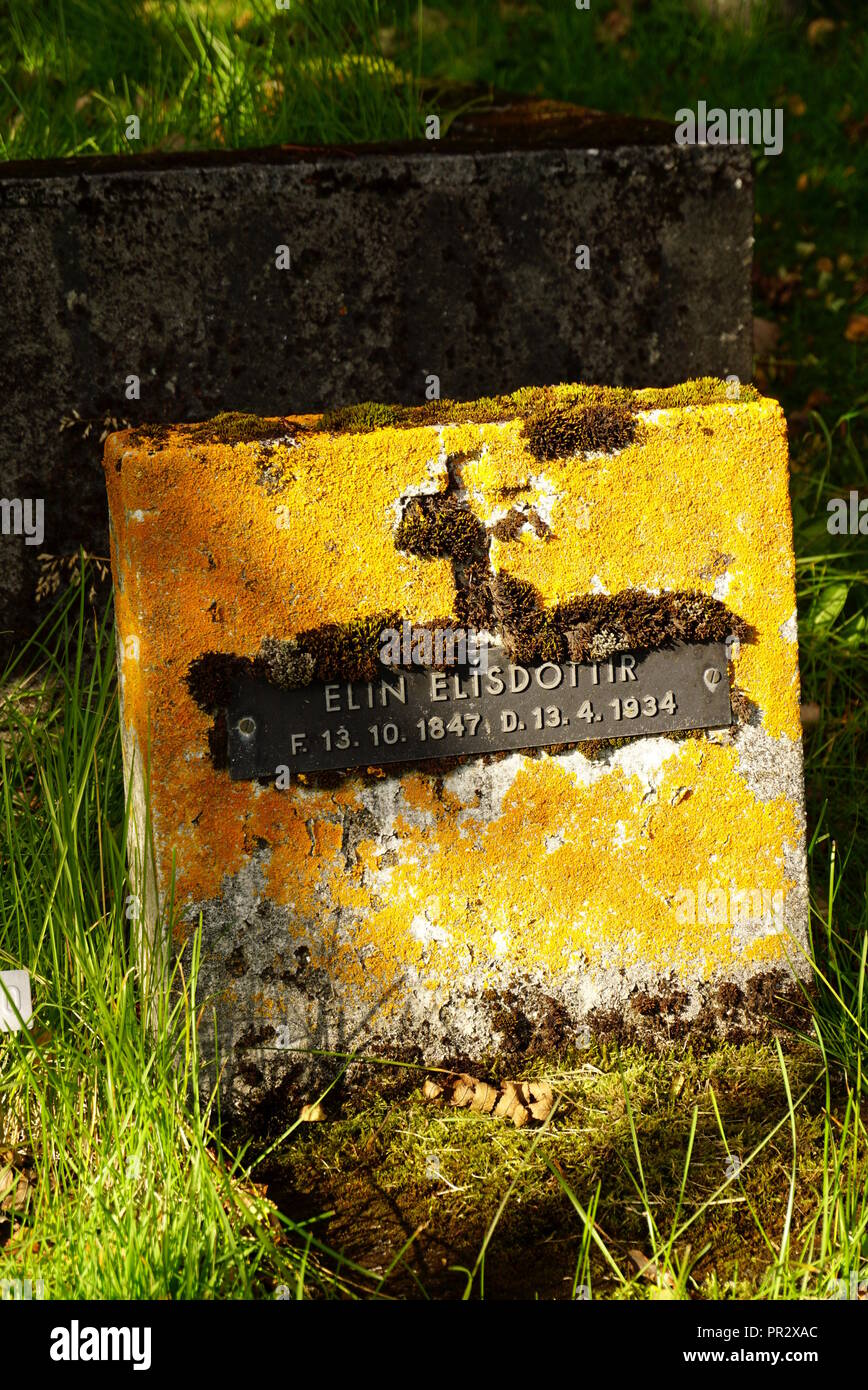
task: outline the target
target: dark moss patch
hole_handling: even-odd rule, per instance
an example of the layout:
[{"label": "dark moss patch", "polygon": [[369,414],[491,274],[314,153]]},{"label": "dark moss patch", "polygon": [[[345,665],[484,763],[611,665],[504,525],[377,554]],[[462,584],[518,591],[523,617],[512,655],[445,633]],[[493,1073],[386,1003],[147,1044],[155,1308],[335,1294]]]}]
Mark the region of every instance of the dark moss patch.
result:
[{"label": "dark moss patch", "polygon": [[380,635],[384,628],[398,628],[400,624],[399,614],[391,613],[357,620],[343,624],[324,624],[317,628],[298,635],[298,647],[310,653],[314,660],[316,679],[325,681],[337,679],[350,680],[373,680],[384,671],[379,661]]},{"label": "dark moss patch", "polygon": [[623,406],[596,405],[585,407],[557,405],[534,410],[525,420],[524,431],[529,451],[539,462],[566,457],[581,452],[610,452],[627,447],[638,435],[638,422],[635,414]]},{"label": "dark moss patch", "polygon": [[[744,1010],[748,1017],[770,1017],[793,1030],[804,1028],[807,999],[805,989],[794,986],[788,974],[781,970],[771,970],[753,976],[747,981],[744,991]],[[813,985],[805,988],[813,991]]]},{"label": "dark moss patch", "polygon": [[[556,610],[556,627],[565,633],[571,660],[599,659],[617,650],[653,650],[680,640],[687,642],[722,641],[731,635],[747,642],[756,636],[747,624],[718,599],[693,591],[666,592],[656,595],[634,590],[625,590],[613,595],[596,594],[577,597],[558,606]],[[598,655],[595,640],[602,631],[609,635],[609,650]]]},{"label": "dark moss patch", "polygon": [[493,1030],[499,1035],[497,1050],[498,1060],[503,1067],[534,1057],[548,1057],[560,1050],[571,1040],[575,1029],[565,1006],[535,987],[526,986],[520,997],[513,989],[502,992],[492,989],[485,990],[480,997],[488,1009]]},{"label": "dark moss patch", "polygon": [[539,536],[549,535],[549,529],[535,507],[529,507],[525,513],[518,507],[513,507],[507,514],[491,527],[491,534],[495,541],[517,541],[524,525],[531,525]]},{"label": "dark moss patch", "polygon": [[490,583],[493,613],[510,655],[522,663],[535,660],[574,661],[601,660],[618,651],[653,650],[677,641],[693,642],[723,640],[732,635],[746,641],[754,636],[746,623],[718,600],[692,591],[656,594],[627,589],[614,595],[594,594],[581,596],[546,610],[533,584],[499,572]]},{"label": "dark moss patch", "polygon": [[237,681],[253,674],[253,664],[250,659],[231,654],[210,651],[202,654],[191,662],[184,680],[193,699],[199,708],[208,713],[213,713],[228,706],[233,687]]},{"label": "dark moss patch", "polygon": [[[143,425],[132,429],[127,436],[127,444],[133,448],[141,448],[151,445],[159,447],[168,441],[170,430],[168,426],[162,425]],[[116,471],[121,471],[121,464],[120,459],[116,464]]]},{"label": "dark moss patch", "polygon": [[534,622],[544,612],[538,592],[530,582],[512,576],[505,572],[500,572],[495,575],[491,582],[493,611],[497,625],[503,630],[522,628],[525,624]]},{"label": "dark moss patch", "polygon": [[767,1040],[776,1035],[786,1034],[803,1023],[805,998],[799,986],[783,970],[773,970],[754,976],[743,989],[734,981],[698,987],[699,1010],[689,1019],[685,1017],[690,1000],[682,990],[662,984],[657,991],[639,990],[630,997],[626,1008],[596,1009],[589,1014],[591,1033],[598,1045],[614,1044],[619,1048],[639,1045],[653,1051],[664,1051],[688,1038],[693,1052],[701,1055],[719,1046],[724,1039],[740,1045],[751,1039]]},{"label": "dark moss patch", "polygon": [[687,993],[675,990],[658,993],[653,996],[646,991],[641,991],[635,995],[631,1001],[632,1007],[642,1016],[664,1017],[668,1015],[677,1016],[683,1014],[689,1002],[689,997]]},{"label": "dark moss patch", "polygon": [[475,561],[462,567],[460,577],[461,581],[457,588],[455,602],[455,610],[458,623],[466,629],[472,629],[476,631],[490,631],[495,627],[495,621],[489,571],[487,563],[482,561]]},{"label": "dark moss patch", "polygon": [[[236,682],[249,676],[289,690],[318,681],[373,681],[393,668],[422,666],[443,670],[460,664],[460,634],[470,629],[498,632],[509,660],[521,663],[603,660],[618,651],[638,652],[658,649],[677,642],[722,641],[733,635],[746,642],[755,636],[749,626],[717,599],[690,591],[658,594],[627,590],[614,595],[595,594],[580,596],[548,610],[543,607],[539,593],[531,583],[503,572],[491,577],[483,560],[473,560],[462,569],[456,595],[457,624],[448,616],[427,624],[410,624],[405,645],[405,621],[398,613],[383,613],[344,624],[324,624],[287,639],[264,637],[255,658],[206,651],[191,662],[185,680],[195,704],[215,718],[207,738],[214,768],[227,767],[226,711]],[[441,497],[430,536],[424,533],[430,519],[423,509],[420,543],[455,547],[457,534],[469,551],[480,535],[452,528],[455,517],[470,515],[454,503],[444,509]],[[557,746],[560,753],[577,749],[592,758],[633,738],[584,740]],[[389,766],[389,775],[399,775],[411,765],[418,771],[437,773],[464,761],[461,757]],[[757,708],[734,685],[729,664],[734,721],[745,723]],[[316,774],[317,785],[338,786],[346,775],[360,775],[357,769]],[[386,630],[399,635],[397,659],[382,661]],[[662,736],[676,739],[706,737],[702,730],[685,730]]]},{"label": "dark moss patch", "polygon": [[565,658],[566,647],[563,635],[557,629],[557,610],[543,608],[537,592],[531,583],[500,572],[491,582],[492,606],[496,624],[503,636],[504,647],[512,660],[522,663],[537,661],[559,661]]},{"label": "dark moss patch", "polygon": [[736,721],[741,724],[746,724],[752,722],[758,712],[758,707],[755,702],[750,699],[734,680],[732,663],[729,663],[730,689],[731,708]]},{"label": "dark moss patch", "polygon": [[471,511],[448,496],[442,494],[411,499],[396,530],[395,543],[398,549],[423,558],[450,558],[464,564],[470,564],[484,556],[487,550],[487,538],[485,526]]},{"label": "dark moss patch", "polygon": [[500,1036],[498,1040],[507,1053],[525,1054],[530,1044],[533,1031],[530,1021],[520,1005],[516,995],[510,990],[502,994],[493,989],[487,989],[482,995],[482,1000],[488,1007],[492,1027]]},{"label": "dark moss patch", "polygon": [[517,539],[526,521],[525,513],[514,507],[490,529],[492,537],[502,542],[509,542]]},{"label": "dark moss patch", "polygon": [[731,980],[720,985],[717,991],[717,1000],[721,1018],[729,1018],[742,1003],[744,998],[743,990]]}]

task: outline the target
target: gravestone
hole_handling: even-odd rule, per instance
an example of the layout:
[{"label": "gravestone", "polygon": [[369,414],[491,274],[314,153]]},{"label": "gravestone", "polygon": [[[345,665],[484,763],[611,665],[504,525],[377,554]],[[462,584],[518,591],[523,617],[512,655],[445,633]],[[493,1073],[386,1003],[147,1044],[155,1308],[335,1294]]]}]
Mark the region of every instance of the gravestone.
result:
[{"label": "gravestone", "polygon": [[678,146],[671,124],[612,117],[557,103],[517,100],[471,111],[452,123],[443,139],[389,145],[94,157],[0,165],[0,320],[0,370],[5,392],[0,431],[0,499],[45,503],[41,536],[0,536],[0,636],[32,630],[40,553],[107,552],[99,441],[111,421],[192,421],[224,409],[268,412],[291,383],[295,410],[310,411],[373,397],[410,404],[423,399],[428,377],[439,376],[442,395],[465,398],[561,379],[664,386],[700,374],[751,376],[750,272],[753,220],[750,151],[744,147]]},{"label": "gravestone", "polygon": [[[173,891],[178,916],[169,950],[186,960],[201,915],[203,1046],[212,1049],[215,1016],[227,1103],[251,1125],[309,1096],[336,1068],[310,1052],[357,1052],[446,1064],[562,1050],[592,1036],[647,1040],[741,1038],[763,1027],[806,975],[807,906],[794,578],[785,423],[778,403],[708,380],[667,389],[529,388],[498,398],[406,408],[369,404],[324,414],[263,419],[225,414],[203,424],[114,433],[106,445],[126,769],[136,819],[143,942],[158,971],[165,968],[155,906]],[[147,838],[145,774],[149,777],[153,843]]]}]

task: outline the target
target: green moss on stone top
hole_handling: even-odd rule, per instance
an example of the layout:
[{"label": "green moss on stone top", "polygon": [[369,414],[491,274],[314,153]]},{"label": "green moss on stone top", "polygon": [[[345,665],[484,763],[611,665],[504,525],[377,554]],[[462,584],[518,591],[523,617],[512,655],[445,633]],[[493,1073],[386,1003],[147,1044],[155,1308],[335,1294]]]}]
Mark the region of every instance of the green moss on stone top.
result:
[{"label": "green moss on stone top", "polygon": [[[705,376],[670,387],[638,389],[578,384],[524,387],[510,394],[481,397],[471,401],[458,401],[445,398],[425,402],[417,406],[392,405],[370,401],[325,411],[315,428],[330,433],[368,432],[386,426],[405,428],[454,423],[493,423],[523,418],[539,432],[547,415],[553,415],[552,430],[575,422],[574,432],[587,436],[590,441],[576,447],[593,451],[624,446],[615,442],[607,445],[606,438],[618,439],[627,429],[627,418],[641,411],[725,403],[731,400],[731,388],[721,379]],[[740,384],[738,402],[758,400],[758,392],[750,385]],[[555,457],[549,453],[539,457]]]},{"label": "green moss on stone top", "polygon": [[[563,451],[600,451],[622,447],[628,441],[629,418],[639,412],[722,403],[745,403],[760,399],[755,387],[741,383],[737,402],[732,398],[726,381],[705,376],[670,387],[638,389],[579,384],[523,387],[508,395],[485,396],[467,402],[440,398],[413,407],[370,401],[327,410],[312,426],[278,416],[289,435],[308,428],[327,433],[369,433],[384,427],[409,428],[447,424],[494,423],[523,419],[536,449],[551,449],[560,435]],[[206,421],[174,427],[198,445],[256,442],[275,438],[281,427],[274,419],[227,410]],[[142,424],[130,432],[132,446],[159,445],[168,442],[172,426]],[[557,457],[552,453],[537,453],[540,458]],[[574,450],[569,443],[578,438]]]},{"label": "green moss on stone top", "polygon": [[357,433],[368,432],[398,423],[399,410],[395,407],[372,401],[340,407],[324,413],[318,426],[321,430],[331,433]]},{"label": "green moss on stone top", "polygon": [[257,441],[274,438],[276,433],[275,421],[251,414],[238,412],[222,412],[211,419],[188,426],[186,432],[190,439],[198,443],[216,443],[231,444]]}]

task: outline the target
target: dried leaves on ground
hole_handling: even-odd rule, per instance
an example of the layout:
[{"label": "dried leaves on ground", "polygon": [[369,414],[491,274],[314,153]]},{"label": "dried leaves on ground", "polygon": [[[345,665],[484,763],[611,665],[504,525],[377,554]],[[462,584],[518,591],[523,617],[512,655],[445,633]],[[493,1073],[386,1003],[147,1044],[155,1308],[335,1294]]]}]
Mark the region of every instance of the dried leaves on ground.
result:
[{"label": "dried leaves on ground", "polygon": [[465,1073],[426,1079],[422,1092],[423,1098],[428,1101],[451,1105],[509,1120],[518,1128],[532,1121],[542,1123],[548,1118],[554,1106],[554,1092],[547,1081],[505,1081],[498,1087]]}]

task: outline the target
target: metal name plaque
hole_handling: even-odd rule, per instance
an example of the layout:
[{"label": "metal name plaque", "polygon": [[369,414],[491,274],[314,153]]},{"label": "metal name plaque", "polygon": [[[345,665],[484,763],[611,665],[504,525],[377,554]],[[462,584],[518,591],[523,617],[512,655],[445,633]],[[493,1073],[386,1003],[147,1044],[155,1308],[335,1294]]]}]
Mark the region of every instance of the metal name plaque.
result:
[{"label": "metal name plaque", "polygon": [[579,741],[728,726],[731,722],[729,683],[724,643],[682,644],[641,654],[619,653],[604,661],[549,663],[527,666],[510,663],[501,648],[487,649],[487,670],[464,666],[449,670],[383,668],[383,675],[372,681],[327,682],[289,691],[253,678],[238,681],[227,712],[229,773],[233,780],[268,778],[297,774],[573,743]]}]

